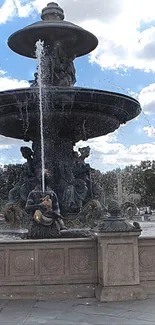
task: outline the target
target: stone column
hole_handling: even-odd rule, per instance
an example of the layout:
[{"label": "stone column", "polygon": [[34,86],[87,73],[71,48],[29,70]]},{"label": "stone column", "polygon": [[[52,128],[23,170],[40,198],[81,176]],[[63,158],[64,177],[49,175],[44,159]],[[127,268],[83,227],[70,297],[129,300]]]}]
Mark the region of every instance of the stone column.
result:
[{"label": "stone column", "polygon": [[119,301],[141,299],[145,299],[146,296],[143,290],[140,286],[139,269],[138,246],[138,238],[141,232],[139,224],[135,222],[135,226],[131,225],[128,221],[120,217],[119,213],[120,213],[119,209],[115,205],[115,208],[110,210],[111,214],[110,217],[103,219],[101,224],[94,230],[98,240],[98,281],[99,283],[95,290],[96,298],[102,302],[109,301]]}]

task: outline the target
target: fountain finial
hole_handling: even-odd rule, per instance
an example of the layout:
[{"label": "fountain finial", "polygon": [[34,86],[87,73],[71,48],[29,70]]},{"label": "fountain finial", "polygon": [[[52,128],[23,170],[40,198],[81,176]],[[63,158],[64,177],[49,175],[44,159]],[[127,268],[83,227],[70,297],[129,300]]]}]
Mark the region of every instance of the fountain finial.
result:
[{"label": "fountain finial", "polygon": [[52,3],[48,3],[46,7],[42,10],[41,19],[44,21],[57,21],[64,20],[64,12],[62,8],[56,3],[54,2],[50,2]]}]

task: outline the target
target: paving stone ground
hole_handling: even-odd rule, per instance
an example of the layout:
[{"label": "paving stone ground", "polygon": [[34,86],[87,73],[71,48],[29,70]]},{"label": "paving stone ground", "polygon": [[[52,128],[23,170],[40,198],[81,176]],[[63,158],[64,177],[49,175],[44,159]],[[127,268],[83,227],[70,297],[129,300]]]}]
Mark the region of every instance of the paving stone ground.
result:
[{"label": "paving stone ground", "polygon": [[155,325],[155,295],[142,301],[110,303],[101,303],[93,299],[84,299],[64,301],[51,301],[17,300],[0,300],[0,325],[66,325],[136,325]]}]

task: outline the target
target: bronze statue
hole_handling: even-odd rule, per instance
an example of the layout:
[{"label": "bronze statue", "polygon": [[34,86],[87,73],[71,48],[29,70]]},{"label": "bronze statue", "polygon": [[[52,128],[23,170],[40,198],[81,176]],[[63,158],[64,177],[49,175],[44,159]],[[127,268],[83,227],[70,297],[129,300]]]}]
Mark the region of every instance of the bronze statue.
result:
[{"label": "bronze statue", "polygon": [[30,87],[32,87],[36,86],[34,87],[38,86],[38,72],[35,72],[34,75],[34,80],[30,80],[29,83],[31,83]]},{"label": "bronze statue", "polygon": [[86,197],[83,203],[84,204],[85,204],[90,200],[94,200],[92,199],[99,200],[100,200],[102,190],[100,186],[96,180],[94,178],[93,168],[90,167],[90,164],[85,162],[85,159],[89,157],[90,153],[90,147],[88,146],[77,149],[79,150],[77,151],[79,152],[75,152],[74,167],[74,172],[75,178],[77,178],[81,179],[85,182],[88,189]]},{"label": "bronze statue", "polygon": [[68,57],[65,52],[60,45],[61,44],[56,44],[55,48],[54,59],[54,64],[55,62],[54,69],[54,76],[53,81],[54,85],[60,86],[64,86],[68,87],[72,86],[76,83],[76,79],[75,74],[76,73],[75,68],[73,62],[74,58]]},{"label": "bronze statue", "polygon": [[[54,46],[52,52],[49,52],[49,48],[45,49],[41,59],[42,80],[42,84],[56,86],[68,87],[72,87],[76,82],[76,78],[75,76],[76,72],[73,61],[74,61],[75,57],[69,57],[65,52],[61,45],[57,42]],[[35,79],[34,81],[31,81],[31,86],[35,86],[38,85],[38,68],[37,66],[37,71],[34,75]]]},{"label": "bronze statue", "polygon": [[68,155],[64,156],[64,160],[59,161],[59,170],[60,176],[59,191],[59,195],[61,203],[62,209],[65,213],[67,211],[70,213],[74,212],[78,212],[81,210],[82,206],[87,194],[88,189],[85,180],[78,178],[75,177],[74,170],[75,169],[74,162],[74,153],[72,150]]},{"label": "bronze statue", "polygon": [[11,229],[18,229],[22,227],[22,210],[18,204],[13,204],[10,203],[6,204],[4,211],[4,216],[6,221],[9,225]]},{"label": "bronze statue", "polygon": [[51,238],[60,236],[60,231],[66,229],[65,224],[64,226],[63,218],[60,213],[59,205],[57,196],[55,192],[48,186],[49,176],[48,172],[46,170],[45,177],[45,192],[42,191],[41,186],[41,176],[39,177],[38,182],[34,190],[31,191],[28,197],[25,209],[28,214],[30,219],[29,228],[29,233],[28,238],[37,239]]},{"label": "bronze statue", "polygon": [[23,168],[21,178],[22,176],[23,183],[20,189],[20,195],[22,201],[25,206],[26,202],[28,195],[33,188],[34,190],[34,188],[36,184],[36,178],[35,171],[33,163],[33,151],[28,147],[21,147],[20,150],[24,159],[28,160],[27,161],[24,165],[23,163]]},{"label": "bronze statue", "polygon": [[22,167],[19,180],[9,192],[8,197],[8,202],[5,207],[4,210],[4,214],[6,221],[10,224],[11,228],[20,228],[24,221],[23,219],[25,218],[25,223],[27,220],[26,215],[24,210],[28,195],[31,190],[35,187],[36,183],[36,178],[34,169],[33,164],[33,154],[32,150],[28,147],[21,147],[21,151],[22,155],[27,161]]},{"label": "bronze statue", "polygon": [[76,153],[75,158],[75,167],[74,172],[76,177],[82,179],[83,179],[87,182],[88,181],[90,181],[90,169],[91,169],[89,164],[85,162],[85,159],[89,157],[90,153],[90,148],[88,145],[87,147],[79,148],[78,150],[80,154],[81,155],[76,155],[79,153]]}]

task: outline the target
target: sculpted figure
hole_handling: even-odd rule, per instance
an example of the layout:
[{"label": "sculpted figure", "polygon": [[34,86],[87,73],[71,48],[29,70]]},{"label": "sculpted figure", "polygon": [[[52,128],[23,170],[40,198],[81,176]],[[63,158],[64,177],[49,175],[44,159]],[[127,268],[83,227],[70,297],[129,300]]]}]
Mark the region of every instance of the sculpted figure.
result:
[{"label": "sculpted figure", "polygon": [[73,62],[74,58],[69,58],[64,51],[60,45],[61,44],[56,44],[54,54],[54,77],[53,82],[54,80],[54,85],[61,86],[72,86],[75,84],[76,80],[75,73],[76,73]]},{"label": "sculpted figure", "polygon": [[74,161],[73,152],[69,152],[71,153],[67,155],[69,156],[65,156],[63,161],[59,161],[60,182],[59,186],[60,190],[60,193],[61,203],[63,211],[72,212],[79,212],[82,207],[82,204],[87,194],[87,188],[86,183],[83,179],[77,178],[75,178],[74,173]]},{"label": "sculpted figure", "polygon": [[11,229],[17,229],[21,228],[22,224],[22,219],[23,215],[22,210],[18,204],[14,204],[8,203],[10,204],[6,204],[4,212],[4,216],[6,221],[9,225]]},{"label": "sculpted figure", "polygon": [[15,184],[15,185],[9,192],[9,202],[11,202],[11,204],[18,204],[24,207],[26,203],[27,197],[30,191],[35,187],[36,179],[35,173],[33,165],[33,154],[32,150],[28,147],[21,147],[21,151],[22,155],[28,161],[24,164],[23,164],[19,182]]},{"label": "sculpted figure", "polygon": [[31,191],[28,197],[25,209],[28,214],[30,219],[29,228],[29,238],[36,239],[40,239],[56,237],[60,237],[60,230],[66,229],[65,224],[64,226],[63,218],[60,213],[59,205],[57,196],[55,192],[48,186],[49,180],[49,176],[47,172],[45,175],[45,191],[43,194],[41,187],[41,176],[39,177],[38,182],[34,190]]},{"label": "sculpted figure", "polygon": [[34,87],[38,86],[38,72],[35,72],[34,75],[34,80],[28,82],[32,83],[31,84],[30,87]]},{"label": "sculpted figure", "polygon": [[8,202],[5,206],[4,211],[4,216],[6,221],[10,226],[12,228],[20,228],[22,224],[23,211],[22,211],[20,194],[20,190],[22,183],[20,180],[19,182],[15,184],[14,188],[12,188],[9,192],[8,198]]},{"label": "sculpted figure", "polygon": [[[75,57],[68,57],[62,47],[60,43],[56,43],[52,52],[50,52],[48,48],[44,50],[44,54],[42,57],[41,63],[42,77],[42,84],[47,85],[59,86],[66,87],[71,87],[76,83],[76,79],[75,75],[76,73],[73,61],[74,61]],[[38,84],[38,68],[37,66],[37,71],[34,75],[35,79],[29,82],[31,82],[31,87],[39,85]]]},{"label": "sculpted figure", "polygon": [[33,163],[33,154],[32,150],[28,147],[21,147],[21,150],[20,148],[23,158],[24,158],[28,161],[23,165],[22,176],[23,183],[20,189],[20,196],[25,205],[28,195],[33,188],[35,187],[36,183],[36,177],[34,168]]},{"label": "sculpted figure", "polygon": [[[93,197],[92,189],[91,174],[91,168],[89,164],[85,162],[85,160],[90,154],[90,148],[88,145],[87,147],[79,148],[79,150],[78,150],[80,154],[79,156],[77,151],[75,154],[74,167],[74,172],[75,178],[83,180],[85,182],[88,189],[87,194],[87,198],[92,199]],[[86,200],[87,202],[87,199]]]},{"label": "sculpted figure", "polygon": [[90,148],[88,145],[87,147],[79,148],[78,150],[80,154],[81,155],[76,155],[75,164],[75,176],[78,178],[85,179],[83,180],[89,181],[90,177],[90,169],[91,169],[89,164],[87,163],[85,163],[85,159],[89,157],[90,153]]},{"label": "sculpted figure", "polygon": [[8,198],[8,202],[5,207],[4,211],[4,215],[6,220],[10,225],[11,227],[15,228],[19,228],[20,226],[23,222],[23,217],[26,218],[24,211],[25,206],[28,195],[30,191],[34,188],[36,183],[36,179],[34,170],[33,165],[33,154],[32,150],[28,147],[21,147],[21,152],[23,156],[27,161],[24,165],[23,163],[22,169],[19,180],[15,185],[9,192]]},{"label": "sculpted figure", "polygon": [[85,202],[84,203],[84,204],[88,201],[92,199],[94,199],[99,200],[101,196],[101,192],[102,190],[98,183],[95,180],[93,176],[93,170],[88,163],[85,162],[85,159],[89,157],[90,153],[90,148],[88,145],[87,147],[79,148],[78,150],[80,154],[80,156],[77,151],[75,154],[74,171],[75,177],[84,180],[87,186],[88,190]]}]

